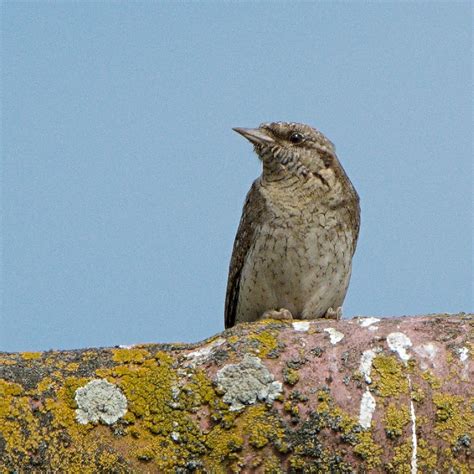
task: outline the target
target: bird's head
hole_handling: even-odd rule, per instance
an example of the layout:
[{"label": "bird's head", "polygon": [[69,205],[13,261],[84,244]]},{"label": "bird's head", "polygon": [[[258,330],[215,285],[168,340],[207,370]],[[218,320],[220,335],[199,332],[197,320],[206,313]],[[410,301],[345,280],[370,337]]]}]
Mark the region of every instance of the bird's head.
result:
[{"label": "bird's head", "polygon": [[305,124],[282,122],[275,122],[271,123],[263,123],[256,129],[238,128],[233,129],[251,142],[254,146],[255,151],[263,163],[264,175],[267,179],[278,178],[285,176],[297,176],[303,179],[310,177],[318,177],[321,171],[339,165],[335,153],[334,145],[320,132]]}]

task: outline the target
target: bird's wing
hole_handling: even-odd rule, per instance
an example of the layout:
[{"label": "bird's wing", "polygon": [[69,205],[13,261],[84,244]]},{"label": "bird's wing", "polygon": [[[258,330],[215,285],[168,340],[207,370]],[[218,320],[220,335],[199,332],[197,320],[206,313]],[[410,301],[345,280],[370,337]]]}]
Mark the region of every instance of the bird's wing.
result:
[{"label": "bird's wing", "polygon": [[234,243],[232,256],[230,263],[225,305],[225,328],[229,328],[236,324],[236,316],[242,270],[249,251],[254,240],[255,233],[262,221],[266,210],[265,202],[259,190],[259,178],[253,184],[247,195],[245,202],[241,219]]},{"label": "bird's wing", "polygon": [[352,255],[354,255],[359,234],[360,228],[360,211],[359,196],[353,185],[334,152],[320,149],[318,152],[322,160],[326,167],[334,166],[334,170],[339,180],[341,180],[345,189],[345,193],[348,198],[342,204],[345,208],[350,227],[352,231],[353,237]]},{"label": "bird's wing", "polygon": [[357,241],[359,236],[360,226],[360,210],[359,197],[357,193],[356,192],[356,197],[355,204],[353,208],[353,210],[350,215],[352,228],[353,230],[353,242],[354,240],[352,255],[354,255],[356,248]]}]

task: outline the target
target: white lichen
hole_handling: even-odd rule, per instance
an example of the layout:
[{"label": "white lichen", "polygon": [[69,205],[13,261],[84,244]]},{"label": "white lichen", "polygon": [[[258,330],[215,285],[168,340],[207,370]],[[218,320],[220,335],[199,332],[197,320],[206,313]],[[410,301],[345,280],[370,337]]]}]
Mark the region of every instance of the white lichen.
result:
[{"label": "white lichen", "polygon": [[196,351],[190,353],[185,356],[189,361],[183,365],[185,366],[193,368],[201,364],[206,362],[213,354],[216,349],[227,341],[223,338],[219,337],[210,343]]},{"label": "white lichen", "polygon": [[344,334],[336,330],[335,328],[329,327],[330,328],[325,328],[324,331],[328,333],[330,338],[330,342],[334,345],[341,341],[344,337]]},{"label": "white lichen", "polygon": [[407,352],[407,348],[411,347],[412,343],[410,339],[404,333],[398,332],[393,332],[388,335],[386,339],[389,347],[392,351],[397,353],[400,358],[405,364],[409,360],[411,356]]},{"label": "white lichen", "polygon": [[226,365],[217,372],[216,379],[218,389],[224,393],[223,401],[230,404],[230,410],[234,411],[242,409],[246,405],[254,404],[258,400],[272,403],[275,399],[282,391],[282,383],[275,380],[272,374],[262,362],[260,358],[246,354],[240,363]]},{"label": "white lichen", "polygon": [[426,370],[428,367],[428,365],[424,359],[428,359],[433,367],[436,367],[435,359],[438,349],[433,343],[427,343],[414,347],[414,351],[420,356],[422,360],[420,360],[420,366],[422,370]]},{"label": "white lichen", "polygon": [[376,407],[376,403],[375,399],[368,389],[364,393],[362,397],[360,406],[359,423],[363,429],[368,429],[371,425],[372,417]]},{"label": "white lichen", "polygon": [[[417,444],[416,423],[416,417],[414,405],[412,396],[410,399],[410,415],[412,427],[412,445],[411,468],[411,474],[417,474]],[[410,393],[412,393],[412,383],[411,378],[409,374],[407,374],[407,377]]]},{"label": "white lichen", "polygon": [[[399,332],[395,332],[387,335],[387,342],[389,347],[392,351],[397,353],[400,358],[404,363],[406,365],[411,356],[408,354],[407,349],[413,345],[409,337],[403,333]],[[412,425],[412,446],[411,469],[411,474],[417,474],[417,446],[416,423],[416,418],[413,400],[410,398],[410,413]],[[412,393],[412,384],[410,374],[406,375],[408,381],[410,393]],[[433,353],[432,349],[428,347],[428,352]]]},{"label": "white lichen", "polygon": [[127,400],[119,387],[103,379],[94,379],[84,386],[77,389],[75,393],[75,399],[78,407],[76,410],[76,419],[81,424],[86,424],[90,422],[96,422],[100,421],[109,425],[114,423],[127,412]]},{"label": "white lichen", "polygon": [[310,326],[310,322],[308,321],[294,321],[292,324],[294,330],[304,332],[309,330]]},{"label": "white lichen", "polygon": [[468,360],[469,353],[469,349],[466,347],[461,347],[456,350],[456,351],[459,357],[459,360],[464,363]]},{"label": "white lichen", "polygon": [[469,380],[469,349],[470,348],[462,346],[464,347],[460,347],[455,350],[458,356],[460,361],[463,365],[463,368],[461,374],[461,378],[464,380]]},{"label": "white lichen", "polygon": [[358,321],[361,327],[368,327],[380,321],[380,318],[371,317],[367,317],[365,318],[359,318],[359,320]]},{"label": "white lichen", "polygon": [[370,376],[372,367],[373,360],[377,354],[381,351],[381,348],[376,348],[374,349],[369,349],[363,352],[360,361],[359,368],[359,372],[363,375],[365,380],[367,384],[370,384],[372,381]]},{"label": "white lichen", "polygon": [[410,412],[412,424],[412,446],[411,469],[411,474],[417,474],[417,446],[416,423],[416,419],[414,406],[413,399],[410,402]]}]

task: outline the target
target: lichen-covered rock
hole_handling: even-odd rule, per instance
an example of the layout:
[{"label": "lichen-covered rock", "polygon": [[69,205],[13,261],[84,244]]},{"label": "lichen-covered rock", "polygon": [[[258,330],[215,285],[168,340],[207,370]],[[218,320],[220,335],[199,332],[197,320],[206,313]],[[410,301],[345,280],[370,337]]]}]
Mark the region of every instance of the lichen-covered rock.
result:
[{"label": "lichen-covered rock", "polygon": [[360,318],[338,321],[265,321],[240,325],[197,345],[146,345],[107,349],[12,354],[0,353],[0,472],[171,472],[248,472],[267,473],[290,472],[439,472],[474,473],[471,457],[474,424],[472,370],[473,315],[460,314],[399,318]]},{"label": "lichen-covered rock", "polygon": [[218,371],[216,376],[217,388],[224,393],[223,401],[230,404],[230,410],[239,410],[243,408],[247,405],[254,404],[257,400],[264,401],[273,402],[282,391],[282,383],[274,380],[273,376],[259,358],[245,353],[242,363],[234,364],[228,364]]},{"label": "lichen-covered rock", "polygon": [[127,400],[120,389],[113,384],[101,379],[94,379],[86,384],[84,387],[79,387],[75,393],[75,400],[78,407],[76,410],[76,418],[79,423],[84,424],[101,421],[109,425],[114,423],[126,413],[127,409]]}]

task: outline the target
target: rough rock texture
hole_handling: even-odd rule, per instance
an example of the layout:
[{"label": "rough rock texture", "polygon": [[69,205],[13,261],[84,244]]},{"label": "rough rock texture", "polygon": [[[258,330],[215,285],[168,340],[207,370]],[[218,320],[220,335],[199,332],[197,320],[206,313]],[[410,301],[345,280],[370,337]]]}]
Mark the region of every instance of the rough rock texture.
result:
[{"label": "rough rock texture", "polygon": [[474,391],[472,386],[473,314],[419,316],[393,319],[359,318],[335,322],[328,320],[285,322],[265,321],[239,326],[195,345],[163,345],[151,344],[122,348],[15,354],[0,353],[0,472],[160,472],[256,472],[260,473],[297,472],[444,472],[463,473],[474,472],[472,461]]}]

